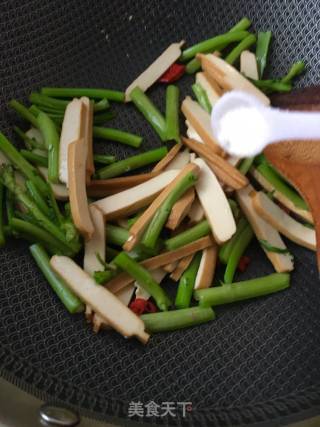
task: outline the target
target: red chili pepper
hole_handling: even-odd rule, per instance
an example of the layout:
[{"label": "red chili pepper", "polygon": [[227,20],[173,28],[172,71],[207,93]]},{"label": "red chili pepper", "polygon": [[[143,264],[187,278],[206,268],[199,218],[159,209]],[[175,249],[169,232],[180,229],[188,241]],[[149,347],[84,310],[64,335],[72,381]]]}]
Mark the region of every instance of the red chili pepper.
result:
[{"label": "red chili pepper", "polygon": [[176,81],[180,79],[185,72],[185,65],[176,63],[174,63],[169,67],[163,75],[159,78],[159,82],[164,83],[171,83]]},{"label": "red chili pepper", "polygon": [[135,314],[140,315],[144,313],[152,313],[157,312],[157,308],[156,307],[151,301],[143,299],[144,298],[137,298],[131,302],[129,306],[129,307]]},{"label": "red chili pepper", "polygon": [[241,272],[245,272],[247,268],[251,261],[251,258],[247,256],[243,256],[242,258],[241,256],[238,266],[238,270]]},{"label": "red chili pepper", "polygon": [[153,313],[157,312],[157,307],[152,302],[148,300],[145,308],[145,312],[149,313]]},{"label": "red chili pepper", "polygon": [[146,306],[146,305],[148,301],[144,299],[140,298],[137,298],[131,302],[129,306],[129,307],[135,314],[140,315],[144,313]]}]

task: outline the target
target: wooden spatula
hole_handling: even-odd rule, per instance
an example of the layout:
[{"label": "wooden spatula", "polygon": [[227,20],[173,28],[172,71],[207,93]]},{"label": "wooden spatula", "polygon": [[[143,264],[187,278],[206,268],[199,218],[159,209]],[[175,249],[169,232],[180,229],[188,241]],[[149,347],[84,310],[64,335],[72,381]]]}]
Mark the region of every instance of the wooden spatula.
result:
[{"label": "wooden spatula", "polygon": [[[314,220],[317,242],[317,256],[318,268],[320,272],[320,140],[318,141],[285,141],[275,144],[270,145],[265,149],[264,153],[266,157],[279,171],[297,190],[302,196],[308,204]],[[308,88],[304,90],[300,90],[291,94],[278,95],[272,99],[273,105],[289,109],[309,111],[320,111],[320,86],[312,89]]]}]

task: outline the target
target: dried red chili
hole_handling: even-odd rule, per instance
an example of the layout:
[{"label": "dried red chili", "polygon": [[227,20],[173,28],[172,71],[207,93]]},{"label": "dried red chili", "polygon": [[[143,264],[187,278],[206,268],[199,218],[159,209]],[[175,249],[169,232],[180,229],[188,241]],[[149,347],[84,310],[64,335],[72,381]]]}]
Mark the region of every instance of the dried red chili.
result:
[{"label": "dried red chili", "polygon": [[144,313],[152,313],[157,312],[157,308],[156,307],[151,301],[143,299],[144,298],[137,298],[131,302],[129,306],[129,307],[135,314],[140,315]]},{"label": "dried red chili", "polygon": [[169,67],[163,75],[159,78],[159,82],[164,83],[171,83],[176,81],[180,79],[185,72],[185,65],[176,63],[174,63]]},{"label": "dried red chili", "polygon": [[243,256],[242,258],[241,256],[238,266],[238,270],[241,272],[245,272],[247,268],[251,261],[251,258],[247,256]]}]

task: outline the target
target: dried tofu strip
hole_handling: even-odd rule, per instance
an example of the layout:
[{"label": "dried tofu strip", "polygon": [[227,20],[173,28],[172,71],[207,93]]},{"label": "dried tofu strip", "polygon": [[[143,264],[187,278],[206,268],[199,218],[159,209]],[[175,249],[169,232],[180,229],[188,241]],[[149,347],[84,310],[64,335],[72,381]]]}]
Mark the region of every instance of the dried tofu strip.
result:
[{"label": "dried tofu strip", "polygon": [[189,97],[186,97],[182,103],[181,108],[184,115],[190,124],[195,130],[198,134],[203,142],[214,152],[221,155],[223,152],[213,135],[213,131],[212,131],[210,114],[201,107],[197,102],[193,100]]},{"label": "dried tofu strip", "polygon": [[199,179],[195,186],[197,194],[213,233],[215,239],[218,244],[220,244],[230,239],[236,230],[236,226],[231,209],[225,194],[215,175],[206,163],[201,159],[197,159],[193,162],[200,167],[200,174]]},{"label": "dried tofu strip", "polygon": [[219,92],[216,87],[213,86],[207,77],[204,72],[200,72],[196,74],[196,83],[201,85],[201,86],[205,91],[206,93],[211,106],[214,106],[220,98],[222,94],[220,90]]},{"label": "dried tofu strip", "polygon": [[273,197],[280,202],[280,203],[302,219],[308,222],[312,223],[314,222],[312,216],[311,212],[297,207],[296,208],[295,204],[282,193],[276,190],[269,181],[265,179],[263,175],[255,168],[251,168],[250,172],[256,181],[260,184],[262,188],[268,192],[272,192]]},{"label": "dried tofu strip", "polygon": [[112,178],[104,180],[92,180],[87,186],[87,192],[90,197],[106,197],[126,190],[145,182],[159,175],[159,172],[152,172],[148,173],[121,177]]},{"label": "dried tofu strip", "polygon": [[91,205],[89,209],[92,221],[94,228],[94,232],[91,239],[85,240],[84,247],[84,261],[83,268],[88,274],[92,276],[94,272],[102,269],[102,265],[98,258],[98,254],[102,260],[105,260],[106,251],[105,246],[106,241],[105,230],[105,221],[102,212],[95,206]]},{"label": "dried tofu strip", "polygon": [[253,197],[253,205],[259,215],[283,235],[297,244],[312,250],[316,252],[316,235],[315,230],[303,225],[294,219],[269,198],[264,192],[257,192]]},{"label": "dried tofu strip", "polygon": [[197,58],[201,61],[202,69],[213,79],[226,91],[235,90],[242,90],[246,92],[251,94],[259,99],[262,103],[266,105],[270,105],[270,99],[265,95],[258,89],[235,68],[222,59],[215,56],[211,54],[198,54]]},{"label": "dried tofu strip", "polygon": [[187,119],[185,122],[185,123],[187,127],[186,133],[188,137],[189,138],[194,140],[198,142],[199,143],[204,144],[203,140],[201,139],[199,135],[195,130],[190,124]]},{"label": "dried tofu strip", "polygon": [[183,41],[177,43],[173,43],[141,74],[129,85],[125,92],[125,100],[126,102],[130,101],[130,94],[133,89],[138,86],[144,92],[157,81],[172,64],[180,57],[181,53],[181,48],[185,42]]},{"label": "dried tofu strip", "polygon": [[190,220],[191,223],[197,223],[204,219],[205,215],[204,211],[198,198],[199,197],[196,197],[192,205],[188,214],[188,216]]},{"label": "dried tofu strip", "polygon": [[190,188],[174,205],[166,223],[166,227],[172,230],[174,230],[182,223],[183,219],[187,216],[195,198],[195,193],[194,188]]},{"label": "dried tofu strip", "polygon": [[86,162],[84,140],[80,138],[80,140],[75,141],[68,145],[68,171],[69,193],[71,212],[74,224],[79,231],[86,239],[90,239],[94,232],[94,227],[90,215],[86,191]]},{"label": "dried tofu strip", "polygon": [[[211,246],[214,242],[211,236],[207,236],[200,239],[173,251],[169,251],[148,259],[141,262],[140,264],[149,270],[153,270],[157,268],[162,267],[187,256]],[[116,293],[123,288],[134,281],[132,277],[126,273],[121,273],[105,285],[111,292]]]},{"label": "dried tofu strip", "polygon": [[[128,306],[131,300],[133,294],[135,290],[135,285],[131,284],[126,287],[122,289],[116,294],[115,294],[118,299],[126,306]],[[93,327],[93,331],[97,333],[101,329],[105,329],[110,328],[110,326],[101,316],[96,313],[95,313],[92,320]]]},{"label": "dried tofu strip", "polygon": [[232,166],[237,167],[241,161],[242,159],[239,157],[230,155],[226,160],[228,160],[226,161],[232,165]]},{"label": "dried tofu strip", "polygon": [[173,272],[171,273],[170,278],[175,281],[178,281],[181,277],[184,272],[189,266],[192,261],[194,254],[191,254],[186,257],[181,259],[178,263],[177,266]]},{"label": "dried tofu strip", "polygon": [[59,177],[60,181],[68,186],[68,146],[73,142],[80,139],[84,137],[85,123],[85,106],[81,100],[77,99],[73,99],[67,106],[65,111],[64,116],[60,138],[59,155]]},{"label": "dried tofu strip", "polygon": [[87,304],[86,303],[85,312],[85,316],[87,323],[91,323],[94,315],[94,313],[91,306]]},{"label": "dried tofu strip", "polygon": [[218,248],[216,244],[211,247],[204,249],[202,255],[200,263],[195,282],[194,289],[202,289],[210,287],[212,285],[216,266],[218,253]]},{"label": "dried tofu strip", "polygon": [[[137,298],[141,298],[146,300],[150,298],[151,295],[144,289],[140,286],[138,282],[135,282],[134,285],[136,287],[135,292],[135,297]],[[162,269],[159,269],[161,268],[150,271],[151,275],[156,282],[160,284],[162,280],[163,280],[167,273],[167,272]]]},{"label": "dried tofu strip", "polygon": [[[64,184],[60,184],[50,183],[53,193],[56,199],[61,201],[65,201],[69,199],[69,192],[67,188]],[[44,167],[38,166],[38,168],[39,172],[44,179],[48,182],[48,169]]]},{"label": "dried tofu strip", "polygon": [[156,213],[171,192],[176,186],[179,181],[190,172],[197,175],[199,171],[199,167],[193,164],[189,164],[183,168],[183,169],[178,175],[160,194],[151,204],[138,219],[129,230],[130,234],[129,238],[123,247],[127,251],[132,250],[139,242],[149,224]]},{"label": "dried tofu strip", "polygon": [[178,264],[178,262],[176,261],[174,262],[173,262],[163,266],[162,268],[168,273],[172,273],[176,268]]},{"label": "dried tofu strip", "polygon": [[186,149],[181,152],[179,152],[171,162],[166,166],[165,171],[174,170],[180,170],[187,165],[190,161],[190,154],[188,149]]},{"label": "dried tofu strip", "polygon": [[176,178],[180,171],[178,170],[171,170],[163,172],[157,176],[147,181],[128,190],[123,191],[117,194],[112,195],[93,203],[96,206],[102,211],[106,219],[115,219],[119,217],[126,217],[149,205],[159,194],[166,187]]},{"label": "dried tofu strip", "polygon": [[80,99],[85,107],[84,133],[85,144],[87,148],[86,157],[86,172],[87,182],[90,182],[91,176],[95,173],[95,168],[93,156],[93,104],[88,97],[81,97]]},{"label": "dried tofu strip", "polygon": [[240,58],[240,72],[245,76],[250,79],[259,80],[258,66],[256,58],[256,55],[248,50],[246,50],[241,53]]},{"label": "dried tofu strip", "polygon": [[220,180],[227,185],[235,189],[240,189],[246,186],[249,182],[247,178],[238,170],[227,161],[211,151],[207,146],[199,144],[195,141],[187,138],[182,137],[182,142],[204,159],[219,179]]},{"label": "dried tofu strip", "polygon": [[175,144],[166,155],[165,157],[158,162],[152,170],[152,172],[160,172],[166,169],[166,168],[175,158],[181,149],[182,145],[182,144],[178,143],[180,144]]},{"label": "dried tofu strip", "polygon": [[94,280],[71,259],[67,257],[54,255],[51,259],[50,264],[54,271],[65,280],[68,285],[77,296],[94,310],[105,322],[110,324],[111,326],[125,337],[129,337],[136,336],[142,343],[146,343],[150,337],[145,331],[145,326],[142,320],[137,316],[112,293],[102,286],[97,286]]},{"label": "dried tofu strip", "polygon": [[[283,241],[278,231],[258,215],[253,205],[253,201],[252,197],[256,194],[251,184],[245,188],[237,192],[237,199],[240,206],[252,227],[258,240],[265,240],[272,246],[285,250],[286,246]],[[293,270],[293,262],[290,254],[286,254],[268,251],[263,246],[263,249],[277,272],[281,273],[284,272],[288,272]]]}]

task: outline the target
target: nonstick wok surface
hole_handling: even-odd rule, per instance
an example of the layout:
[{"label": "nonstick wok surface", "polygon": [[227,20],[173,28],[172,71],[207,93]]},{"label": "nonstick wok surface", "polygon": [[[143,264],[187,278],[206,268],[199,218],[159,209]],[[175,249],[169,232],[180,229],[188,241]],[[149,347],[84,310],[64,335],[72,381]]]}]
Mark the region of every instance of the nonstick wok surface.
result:
[{"label": "nonstick wok surface", "polygon": [[[274,425],[290,415],[297,416],[307,410],[316,411],[320,401],[320,288],[314,253],[289,243],[289,248],[295,256],[295,270],[292,276],[292,286],[288,291],[257,300],[217,309],[218,320],[205,325],[172,333],[155,335],[145,348],[134,340],[125,340],[114,332],[105,331],[95,335],[80,315],[70,316],[57,299],[31,259],[26,242],[12,240],[0,252],[0,372],[11,381],[46,400],[64,401],[105,420],[110,416],[126,419],[129,402],[171,402],[192,401],[193,411],[186,417],[145,418],[143,422],[174,425],[215,426],[246,425],[266,421]],[[268,71],[269,76],[282,76],[294,60],[303,59],[308,63],[308,72],[299,82],[299,87],[318,83],[319,67],[320,1],[299,0],[285,1],[223,0],[137,1],[114,0],[0,1],[0,40],[1,130],[18,143],[11,130],[18,119],[7,107],[7,102],[14,97],[25,101],[29,93],[44,86],[74,86],[103,87],[122,90],[155,58],[171,43],[184,38],[189,45],[218,33],[224,32],[243,16],[252,18],[256,30],[273,30],[274,36]],[[109,124],[144,136],[143,150],[161,145],[159,139],[132,106],[113,105],[118,117]],[[252,278],[272,272],[272,267],[255,241],[248,250],[252,261],[246,273],[237,278]],[[100,142],[96,144],[96,152],[116,154],[120,159],[135,153],[134,149],[107,142]],[[150,91],[151,98],[163,109],[165,88],[159,85]],[[184,95],[190,92],[192,78],[184,77],[179,84]],[[168,282],[165,287],[174,291],[176,284]]]}]

